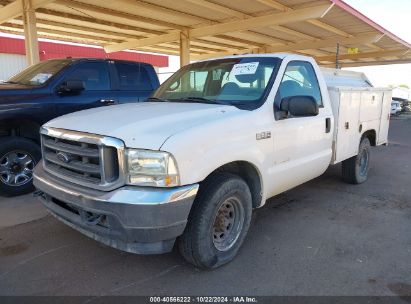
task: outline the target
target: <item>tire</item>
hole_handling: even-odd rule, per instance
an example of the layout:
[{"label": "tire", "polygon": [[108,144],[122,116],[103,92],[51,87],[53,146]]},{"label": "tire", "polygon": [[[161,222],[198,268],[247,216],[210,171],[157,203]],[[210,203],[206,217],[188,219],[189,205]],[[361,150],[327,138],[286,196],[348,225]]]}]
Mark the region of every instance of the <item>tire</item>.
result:
[{"label": "tire", "polygon": [[351,184],[360,184],[364,182],[368,179],[368,175],[370,160],[370,149],[371,147],[369,139],[367,137],[363,137],[360,143],[358,155],[350,158],[342,162],[342,176],[344,181]]},{"label": "tire", "polygon": [[32,172],[35,166],[41,160],[41,154],[40,147],[34,141],[20,137],[7,137],[3,138],[0,138],[0,195],[7,196],[14,196],[28,193],[34,190],[34,187],[32,183]]},{"label": "tire", "polygon": [[[190,263],[202,269],[212,269],[223,265],[231,261],[235,257],[245,238],[249,228],[252,214],[252,199],[250,190],[246,182],[239,177],[235,175],[227,173],[219,173],[209,178],[201,187],[200,191],[192,207],[186,228],[182,236],[179,237],[178,242],[179,250],[182,256]],[[220,232],[225,229],[226,233]]]}]

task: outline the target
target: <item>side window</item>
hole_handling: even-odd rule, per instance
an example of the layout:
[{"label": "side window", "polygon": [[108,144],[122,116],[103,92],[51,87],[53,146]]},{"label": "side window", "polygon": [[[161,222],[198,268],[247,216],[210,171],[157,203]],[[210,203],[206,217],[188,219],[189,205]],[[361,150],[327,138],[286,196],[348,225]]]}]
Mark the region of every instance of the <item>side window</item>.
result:
[{"label": "side window", "polygon": [[120,62],[116,62],[115,64],[118,74],[119,80],[120,90],[152,90],[153,88],[150,78],[149,74],[143,65],[130,63]]},{"label": "side window", "polygon": [[65,78],[68,80],[80,80],[84,82],[86,91],[110,90],[110,80],[107,63],[105,62],[86,62],[81,64]]},{"label": "side window", "polygon": [[322,100],[321,93],[316,75],[313,67],[309,62],[299,61],[293,61],[288,64],[278,91],[276,98],[276,102],[278,105],[282,98],[301,95],[306,95],[314,97],[320,107],[323,105]]}]

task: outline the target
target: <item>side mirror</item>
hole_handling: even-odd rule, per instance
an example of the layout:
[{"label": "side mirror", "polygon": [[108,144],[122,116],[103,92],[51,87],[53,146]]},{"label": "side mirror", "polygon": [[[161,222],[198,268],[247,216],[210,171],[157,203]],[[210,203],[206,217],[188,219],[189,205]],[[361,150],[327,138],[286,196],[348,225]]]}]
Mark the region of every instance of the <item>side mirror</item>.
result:
[{"label": "side mirror", "polygon": [[286,97],[281,100],[280,106],[280,110],[288,113],[294,117],[304,117],[315,116],[319,114],[319,108],[317,103],[314,97],[310,96],[293,96],[289,97]]},{"label": "side mirror", "polygon": [[84,90],[85,90],[85,85],[83,81],[79,80],[68,80],[64,82],[58,87],[58,93],[63,94],[77,94]]}]

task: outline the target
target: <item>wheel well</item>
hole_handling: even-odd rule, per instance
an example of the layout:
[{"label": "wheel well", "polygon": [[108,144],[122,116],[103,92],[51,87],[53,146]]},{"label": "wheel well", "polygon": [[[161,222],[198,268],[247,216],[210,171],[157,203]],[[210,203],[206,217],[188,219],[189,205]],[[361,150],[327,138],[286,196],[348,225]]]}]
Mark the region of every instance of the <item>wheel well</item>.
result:
[{"label": "wheel well", "polygon": [[11,136],[19,136],[34,140],[34,141],[39,142],[39,132],[40,126],[38,123],[28,120],[21,119],[23,120],[6,120],[0,122],[0,137]]},{"label": "wheel well", "polygon": [[374,130],[367,130],[367,131],[363,133],[362,138],[367,137],[369,139],[372,146],[376,146],[376,131]]},{"label": "wheel well", "polygon": [[248,185],[250,189],[252,197],[252,204],[254,209],[260,206],[262,202],[262,185],[260,175],[258,171],[255,166],[248,162],[244,161],[236,161],[224,165],[220,167],[211,173],[205,180],[210,179],[214,175],[221,172],[226,172],[234,174],[242,178]]}]

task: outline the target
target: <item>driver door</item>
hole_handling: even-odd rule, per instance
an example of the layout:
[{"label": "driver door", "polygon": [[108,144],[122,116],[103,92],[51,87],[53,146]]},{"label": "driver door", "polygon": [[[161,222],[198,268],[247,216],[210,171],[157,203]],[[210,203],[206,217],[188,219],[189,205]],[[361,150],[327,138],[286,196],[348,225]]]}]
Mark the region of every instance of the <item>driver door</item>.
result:
[{"label": "driver door", "polygon": [[89,62],[83,62],[78,64],[74,69],[70,71],[64,79],[63,82],[69,80],[78,80],[83,81],[85,88],[84,90],[70,94],[58,94],[56,91],[56,115],[59,116],[69,113],[86,109],[110,105],[117,103],[115,98],[115,94],[111,87],[110,77],[109,73],[108,64],[106,61],[94,61]]},{"label": "driver door", "polygon": [[[273,192],[271,196],[280,193],[303,183],[320,175],[325,171],[329,164],[332,156],[332,135],[331,131],[332,115],[331,109],[328,102],[324,105],[323,100],[329,96],[322,96],[319,84],[314,68],[310,62],[302,61],[290,61],[287,66],[277,93],[274,104],[274,108],[276,119],[272,131],[273,148],[271,175],[270,181],[273,183],[270,188]],[[317,102],[319,107],[319,113],[317,116],[304,117],[282,117],[278,114],[280,107],[281,99],[292,96],[302,96],[300,95],[313,96]]]}]

